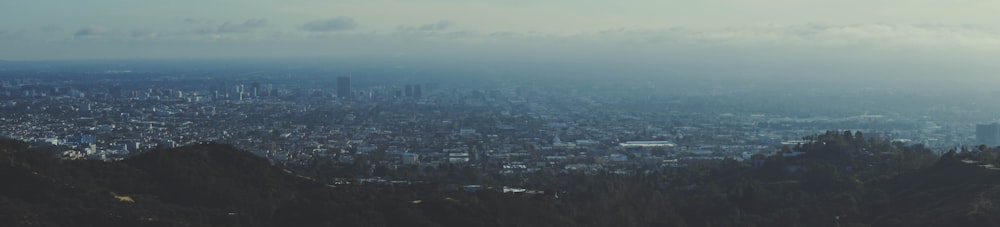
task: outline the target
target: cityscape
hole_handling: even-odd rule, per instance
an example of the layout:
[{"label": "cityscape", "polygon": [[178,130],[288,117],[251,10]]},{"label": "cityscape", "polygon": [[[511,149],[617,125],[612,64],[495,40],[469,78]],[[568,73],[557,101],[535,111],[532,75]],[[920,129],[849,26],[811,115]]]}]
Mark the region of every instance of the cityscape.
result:
[{"label": "cityscape", "polygon": [[477,70],[433,70],[409,67],[384,69],[336,63],[312,65],[289,62],[218,61],[202,63],[134,60],[85,62],[0,62],[0,180],[17,183],[0,191],[0,222],[15,226],[73,226],[79,223],[103,223],[116,226],[409,226],[529,226],[794,226],[803,225],[948,226],[956,222],[976,226],[993,221],[992,204],[999,194],[1000,126],[993,101],[1000,93],[989,89],[932,89],[895,84],[840,83],[817,87],[815,79],[787,80],[698,77],[575,77],[529,74],[501,77],[476,76]]},{"label": "cityscape", "polygon": [[[873,112],[829,112],[822,114],[784,111],[781,102],[800,110],[812,108],[786,100],[748,100],[767,109],[741,109],[747,100],[740,100],[732,94],[665,94],[637,85],[630,92],[584,83],[551,84],[545,81],[490,81],[488,86],[454,86],[441,79],[398,81],[374,79],[361,76],[300,76],[278,72],[245,76],[206,76],[214,73],[247,74],[242,72],[194,71],[190,77],[171,71],[109,69],[77,75],[55,72],[14,71],[2,80],[0,116],[3,136],[57,146],[63,159],[120,160],[142,152],[208,142],[231,144],[281,165],[306,168],[319,162],[347,165],[358,164],[372,167],[354,178],[390,177],[374,169],[452,165],[474,167],[491,174],[528,174],[540,171],[551,172],[612,173],[628,175],[683,166],[705,160],[746,160],[756,155],[765,156],[781,155],[809,142],[803,138],[830,130],[858,131],[874,139],[927,146],[939,154],[951,149],[982,144],[997,146],[1000,136],[1000,125],[979,121],[955,121],[956,111],[940,118],[925,112],[907,112],[873,108]],[[703,110],[708,102],[711,110]]]},{"label": "cityscape", "polygon": [[139,226],[164,227],[325,226],[490,227],[571,226],[643,227],[870,226],[1000,226],[1000,63],[1000,1],[792,1],[788,0],[616,1],[385,0],[339,1],[186,0],[160,1],[91,0],[87,1],[0,1],[0,186],[0,226]]}]

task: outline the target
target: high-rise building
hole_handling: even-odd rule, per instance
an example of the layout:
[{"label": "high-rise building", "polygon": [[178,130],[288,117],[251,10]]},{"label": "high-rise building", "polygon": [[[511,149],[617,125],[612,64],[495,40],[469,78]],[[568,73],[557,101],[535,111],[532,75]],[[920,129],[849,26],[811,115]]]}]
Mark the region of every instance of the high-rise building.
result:
[{"label": "high-rise building", "polygon": [[408,97],[414,97],[418,98],[420,97],[422,93],[421,86],[419,85],[414,85],[408,84],[406,85],[405,86],[405,96]]},{"label": "high-rise building", "polygon": [[245,86],[242,84],[241,84],[236,87],[236,91],[238,95],[240,101],[243,101],[244,99],[244,94],[246,93]]},{"label": "high-rise building", "polygon": [[989,124],[976,124],[976,139],[978,144],[984,144],[991,147],[1000,146],[1000,123],[993,123]]},{"label": "high-rise building", "polygon": [[257,97],[259,96],[260,84],[259,82],[253,82],[252,85],[252,89],[251,93],[252,97]]},{"label": "high-rise building", "polygon": [[338,77],[337,80],[337,94],[338,98],[345,99],[351,99],[352,97],[350,81],[350,77],[346,76],[342,76],[344,77]]}]

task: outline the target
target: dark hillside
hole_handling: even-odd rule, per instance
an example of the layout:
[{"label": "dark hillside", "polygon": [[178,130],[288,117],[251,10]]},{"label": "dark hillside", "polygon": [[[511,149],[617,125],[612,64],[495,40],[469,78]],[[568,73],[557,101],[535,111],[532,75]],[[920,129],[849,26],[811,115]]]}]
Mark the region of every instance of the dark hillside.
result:
[{"label": "dark hillside", "polygon": [[[387,188],[376,186],[333,186],[316,182],[270,164],[267,160],[225,145],[204,144],[166,150],[151,151],[120,162],[78,161],[59,160],[45,153],[28,151],[27,144],[10,140],[0,140],[0,181],[12,183],[0,187],[0,226],[329,226],[516,226],[559,223],[573,224],[556,216],[543,215],[551,212],[538,208],[539,203],[522,197],[486,192],[477,194],[459,193],[445,194],[430,186],[406,186]],[[506,213],[507,217],[498,217],[495,208],[509,208],[516,205],[520,212]]]},{"label": "dark hillside", "polygon": [[[730,160],[710,161],[682,168],[669,168],[640,175],[539,173],[531,176],[532,187],[548,191],[545,195],[513,195],[494,191],[464,192],[455,185],[424,183],[408,185],[332,185],[303,176],[229,145],[201,144],[178,148],[149,151],[122,161],[61,160],[46,152],[19,141],[0,139],[0,181],[7,182],[0,187],[0,226],[995,226],[1000,223],[994,201],[1000,201],[1000,171],[983,167],[998,161],[990,148],[980,147],[978,151],[951,152],[940,159],[926,148],[866,138],[858,134],[831,132],[810,138],[814,142],[793,148],[798,155],[758,156],[743,162]],[[447,171],[464,171],[460,167]]]},{"label": "dark hillside", "polygon": [[278,201],[290,199],[296,187],[319,184],[298,178],[272,165],[265,159],[239,150],[229,145],[213,144],[203,144],[168,150],[158,150],[144,153],[126,160],[125,164],[141,172],[150,179],[155,179],[155,187],[141,188],[143,192],[153,192],[161,201],[180,205],[217,208],[240,207],[273,207],[277,204],[269,204],[268,201]]},{"label": "dark hillside", "polygon": [[928,168],[901,175],[885,183],[883,190],[888,193],[891,199],[890,210],[886,210],[886,224],[903,225],[964,226],[995,226],[999,224],[994,214],[998,211],[992,201],[1000,201],[1000,171],[992,170],[954,160],[942,160],[937,164]]}]

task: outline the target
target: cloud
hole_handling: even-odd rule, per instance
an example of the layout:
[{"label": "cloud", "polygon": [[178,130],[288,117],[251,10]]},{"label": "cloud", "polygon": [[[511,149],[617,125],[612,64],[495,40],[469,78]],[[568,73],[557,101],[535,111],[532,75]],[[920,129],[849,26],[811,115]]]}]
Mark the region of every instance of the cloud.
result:
[{"label": "cloud", "polygon": [[430,24],[426,24],[419,27],[420,28],[417,29],[426,31],[431,30],[444,30],[448,28],[452,25],[452,22],[448,21],[438,21],[440,22]]},{"label": "cloud", "polygon": [[937,25],[876,24],[827,25],[823,24],[800,24],[783,26],[775,25],[740,27],[718,30],[694,32],[688,32],[688,39],[721,43],[738,44],[769,44],[823,46],[850,46],[901,47],[905,48],[920,47],[938,48],[947,47],[995,48],[1000,47],[1000,32],[980,27]]},{"label": "cloud", "polygon": [[77,30],[74,34],[75,39],[76,38],[93,38],[101,36],[103,34],[107,33],[108,31],[107,29],[101,26],[91,26],[89,27],[81,28]]},{"label": "cloud", "polygon": [[[806,48],[822,47],[835,48],[847,47],[889,49],[933,49],[1000,50],[1000,30],[983,27],[960,25],[894,24],[869,23],[871,24],[804,24],[736,26],[717,28],[674,27],[655,29],[615,29],[570,33],[559,33],[508,31],[482,32],[462,38],[479,42],[524,43],[533,42],[560,45],[568,44],[645,46],[654,47],[722,46],[727,47],[767,47]],[[431,33],[417,33],[410,30],[400,29],[401,33],[407,33],[411,36],[435,36]]]},{"label": "cloud", "polygon": [[258,27],[262,27],[267,25],[267,20],[263,18],[260,18],[256,19],[250,19],[244,22],[242,26],[254,28]]},{"label": "cloud", "polygon": [[8,40],[17,38],[20,35],[16,32],[8,30],[0,29],[0,40]]},{"label": "cloud", "polygon": [[426,24],[419,26],[415,27],[402,25],[396,28],[397,30],[404,31],[437,31],[446,30],[450,28],[453,24],[451,21],[444,20],[434,23]]},{"label": "cloud", "polygon": [[54,25],[47,25],[39,28],[40,31],[45,32],[62,32],[63,30],[62,28]]},{"label": "cloud", "polygon": [[316,20],[308,22],[299,27],[299,29],[307,31],[316,32],[324,32],[339,31],[355,29],[357,25],[353,18],[341,16],[335,18],[320,20]]},{"label": "cloud", "polygon": [[205,18],[192,18],[188,17],[190,18],[184,18],[183,21],[187,23],[198,24],[210,24],[214,23],[214,20]]},{"label": "cloud", "polygon": [[147,39],[162,38],[166,38],[163,34],[143,29],[135,29],[128,32],[128,38],[135,39]]},{"label": "cloud", "polygon": [[267,19],[250,19],[241,24],[234,24],[227,22],[223,24],[218,27],[217,31],[221,33],[236,33],[247,32],[253,29],[263,27],[267,24]]},{"label": "cloud", "polygon": [[231,33],[243,33],[250,32],[257,28],[265,27],[267,24],[267,20],[262,18],[258,19],[249,19],[242,23],[235,23],[227,22],[214,28],[204,28],[195,30],[196,33],[201,34],[208,34]]}]

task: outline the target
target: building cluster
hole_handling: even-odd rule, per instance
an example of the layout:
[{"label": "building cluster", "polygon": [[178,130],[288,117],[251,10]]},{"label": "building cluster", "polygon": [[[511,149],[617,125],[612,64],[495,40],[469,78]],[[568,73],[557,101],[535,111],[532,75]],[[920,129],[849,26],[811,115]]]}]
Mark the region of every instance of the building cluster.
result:
[{"label": "building cluster", "polygon": [[[0,132],[7,137],[50,144],[62,148],[65,158],[119,159],[135,153],[158,148],[205,142],[229,143],[283,164],[306,166],[324,162],[393,168],[451,165],[476,167],[491,173],[519,174],[543,171],[631,174],[658,169],[680,167],[708,159],[747,159],[756,154],[771,155],[795,144],[801,137],[838,129],[863,130],[867,135],[948,146],[969,142],[971,134],[950,135],[960,129],[943,127],[925,118],[872,115],[837,117],[793,117],[775,113],[708,112],[679,105],[677,101],[626,97],[598,89],[585,90],[564,86],[497,82],[488,87],[443,86],[433,83],[370,81],[364,86],[351,85],[359,78],[337,77],[335,81],[290,78],[283,76],[221,79],[215,78],[151,75],[120,76],[116,75],[89,79],[43,79],[4,78],[0,92]],[[979,136],[987,132],[986,128],[979,128]],[[888,129],[892,124],[906,127]]]}]

